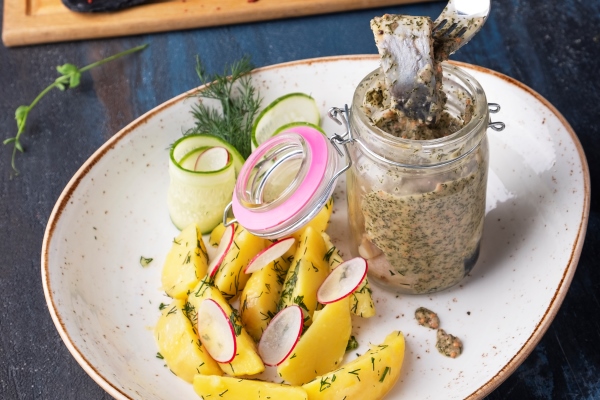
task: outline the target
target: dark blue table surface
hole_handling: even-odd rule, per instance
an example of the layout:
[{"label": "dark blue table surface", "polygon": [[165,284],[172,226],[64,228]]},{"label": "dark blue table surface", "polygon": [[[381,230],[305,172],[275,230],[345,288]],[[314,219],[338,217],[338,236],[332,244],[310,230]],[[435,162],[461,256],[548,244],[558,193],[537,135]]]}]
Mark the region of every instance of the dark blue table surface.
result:
[{"label": "dark blue table surface", "polygon": [[[2,139],[15,135],[14,108],[28,103],[56,77],[55,66],[68,62],[83,65],[138,44],[149,43],[150,47],[140,54],[104,66],[84,75],[81,86],[65,93],[52,92],[38,106],[28,120],[28,132],[22,140],[28,151],[17,160],[21,173],[17,178],[11,176],[9,147],[0,148],[0,399],[106,399],[110,398],[78,365],[58,336],[46,307],[40,276],[40,253],[44,230],[53,206],[65,185],[85,160],[110,137],[134,119],[170,98],[199,85],[194,69],[196,54],[204,60],[210,72],[222,71],[223,64],[248,53],[257,67],[294,60],[333,55],[377,53],[368,23],[372,17],[387,12],[437,17],[445,2],[382,8],[276,21],[130,37],[41,45],[10,49],[0,46],[0,130]],[[600,86],[597,73],[600,65],[600,0],[494,0],[491,16],[481,32],[452,58],[502,72],[528,85],[545,97],[565,116],[579,137],[588,158],[593,189],[600,178]],[[488,399],[600,399],[600,316],[599,205],[596,197],[592,197],[588,229],[578,268],[562,306],[550,328],[525,362],[490,395]]]}]

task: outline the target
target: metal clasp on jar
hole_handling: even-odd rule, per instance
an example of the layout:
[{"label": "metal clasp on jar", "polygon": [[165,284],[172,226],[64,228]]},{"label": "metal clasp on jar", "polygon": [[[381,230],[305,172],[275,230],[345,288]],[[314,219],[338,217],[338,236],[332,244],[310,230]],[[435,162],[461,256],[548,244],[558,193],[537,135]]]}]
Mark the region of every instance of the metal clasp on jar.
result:
[{"label": "metal clasp on jar", "polygon": [[[342,173],[346,171],[352,166],[352,162],[347,145],[355,141],[356,140],[352,137],[350,121],[350,111],[347,104],[346,104],[343,109],[336,107],[329,108],[328,114],[329,118],[336,122],[339,125],[345,125],[346,132],[342,135],[336,133],[329,139],[335,150],[336,150],[340,157],[344,157],[344,153],[346,158],[347,158],[347,162],[344,168],[337,172],[332,180],[335,181]],[[342,120],[341,122],[337,115],[341,115]],[[340,148],[341,145],[344,150],[343,154]]]},{"label": "metal clasp on jar", "polygon": [[[494,122],[490,120],[488,126],[490,128],[495,131],[499,132],[504,130],[505,128],[505,123],[498,121]],[[501,110],[501,106],[499,104],[495,103],[488,103],[488,109],[490,114],[493,114],[497,113]]]}]

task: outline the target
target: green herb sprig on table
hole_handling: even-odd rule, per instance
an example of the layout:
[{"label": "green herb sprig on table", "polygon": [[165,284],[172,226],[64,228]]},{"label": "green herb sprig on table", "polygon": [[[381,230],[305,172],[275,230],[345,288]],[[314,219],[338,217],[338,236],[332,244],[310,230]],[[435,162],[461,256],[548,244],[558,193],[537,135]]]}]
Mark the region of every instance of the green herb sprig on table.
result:
[{"label": "green herb sprig on table", "polygon": [[56,67],[57,71],[61,74],[54,82],[47,87],[35,98],[31,104],[19,106],[15,112],[15,117],[18,129],[16,136],[4,140],[3,145],[13,144],[13,149],[11,161],[11,166],[17,175],[19,172],[15,165],[15,160],[17,151],[24,152],[24,148],[20,140],[25,129],[26,123],[29,113],[46,94],[56,87],[63,92],[68,89],[77,87],[80,83],[81,73],[129,54],[145,49],[149,44],[144,44],[116,54],[88,65],[81,68],[69,63]]},{"label": "green herb sprig on table", "polygon": [[260,106],[261,99],[253,85],[249,73],[253,68],[248,56],[241,59],[225,68],[224,74],[208,76],[204,67],[199,58],[197,58],[196,71],[200,80],[205,87],[197,96],[201,98],[215,99],[220,102],[221,109],[209,107],[201,101],[192,107],[192,112],[197,125],[185,134],[200,133],[208,133],[220,137],[235,147],[245,159],[251,152],[251,131],[254,118]]}]

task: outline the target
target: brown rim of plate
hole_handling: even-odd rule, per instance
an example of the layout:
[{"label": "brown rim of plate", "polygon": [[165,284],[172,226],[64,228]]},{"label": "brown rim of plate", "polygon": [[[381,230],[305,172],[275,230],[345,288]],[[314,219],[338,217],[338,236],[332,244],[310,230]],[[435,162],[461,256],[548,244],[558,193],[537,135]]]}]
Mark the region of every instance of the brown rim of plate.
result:
[{"label": "brown rim of plate", "polygon": [[[561,122],[573,140],[581,161],[584,180],[584,201],[578,234],[567,265],[559,285],[542,318],[522,347],[513,357],[496,375],[466,398],[471,400],[480,399],[489,394],[514,372],[517,368],[530,354],[546,332],[557,313],[567,292],[575,272],[580,256],[585,236],[589,216],[590,200],[590,180],[588,163],[580,141],[570,125],[562,115],[551,103],[538,93],[520,82],[501,73],[485,68],[461,62],[451,61],[454,65],[492,75],[520,88],[533,96],[548,108]],[[122,139],[139,126],[146,123],[149,118],[201,90],[203,85],[173,98],[145,113],[114,135],[89,157],[69,181],[52,210],[44,235],[41,256],[41,272],[44,293],[50,314],[61,338],[75,359],[91,378],[113,397],[120,399],[132,399],[97,371],[84,355],[73,343],[57,311],[50,287],[48,271],[48,245],[53,236],[57,222],[70,199],[82,180],[99,160]],[[377,55],[350,55],[348,56],[335,56],[301,60],[267,66],[253,70],[259,72],[301,65],[310,65],[318,63],[342,61],[371,60],[379,59]]]}]

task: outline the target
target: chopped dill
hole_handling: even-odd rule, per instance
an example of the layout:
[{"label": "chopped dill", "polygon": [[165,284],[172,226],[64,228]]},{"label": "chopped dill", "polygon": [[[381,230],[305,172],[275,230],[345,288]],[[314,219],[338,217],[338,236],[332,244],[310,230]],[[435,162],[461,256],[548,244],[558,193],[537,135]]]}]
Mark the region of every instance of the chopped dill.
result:
[{"label": "chopped dill", "polygon": [[353,335],[352,334],[348,341],[346,349],[346,351],[350,351],[355,349],[359,347],[359,344],[355,336]]},{"label": "chopped dill", "polygon": [[153,258],[147,258],[143,256],[140,256],[140,264],[142,267],[146,267],[150,265],[150,264],[153,260]]},{"label": "chopped dill", "polygon": [[383,382],[387,374],[391,370],[389,366],[386,366],[382,375],[380,379],[379,378],[379,382]]}]

